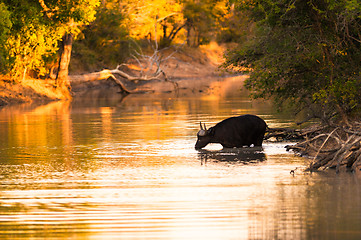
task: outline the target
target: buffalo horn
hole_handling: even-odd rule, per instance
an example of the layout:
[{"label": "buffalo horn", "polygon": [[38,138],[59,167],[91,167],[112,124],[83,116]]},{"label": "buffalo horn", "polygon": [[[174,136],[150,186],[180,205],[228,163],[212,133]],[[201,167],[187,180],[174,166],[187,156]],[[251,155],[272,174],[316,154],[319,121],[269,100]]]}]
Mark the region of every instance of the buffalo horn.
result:
[{"label": "buffalo horn", "polygon": [[203,127],[201,121],[200,124],[200,129],[203,130]]},{"label": "buffalo horn", "polygon": [[204,130],[207,131],[206,124],[204,122]]}]

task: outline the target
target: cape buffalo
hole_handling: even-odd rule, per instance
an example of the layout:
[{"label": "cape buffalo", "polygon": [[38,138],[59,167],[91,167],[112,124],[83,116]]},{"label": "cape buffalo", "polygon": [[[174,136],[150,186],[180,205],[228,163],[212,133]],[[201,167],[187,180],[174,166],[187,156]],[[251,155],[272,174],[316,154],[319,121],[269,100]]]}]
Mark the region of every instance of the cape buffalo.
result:
[{"label": "cape buffalo", "polygon": [[200,149],[204,147],[209,143],[220,143],[224,148],[228,148],[248,146],[252,145],[257,146],[262,146],[264,136],[267,126],[264,120],[255,115],[251,115],[247,114],[236,117],[232,117],[224,120],[216,124],[215,126],[208,129],[200,123],[200,130],[197,134],[197,141],[195,145],[195,149]]}]

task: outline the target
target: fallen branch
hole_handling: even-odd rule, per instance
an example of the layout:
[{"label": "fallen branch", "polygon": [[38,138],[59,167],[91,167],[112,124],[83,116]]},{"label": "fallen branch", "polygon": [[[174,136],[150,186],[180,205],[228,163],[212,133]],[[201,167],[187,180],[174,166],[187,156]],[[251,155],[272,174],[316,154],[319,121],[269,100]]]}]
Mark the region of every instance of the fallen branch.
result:
[{"label": "fallen branch", "polygon": [[127,88],[123,82],[114,76],[114,70],[103,70],[99,72],[89,73],[90,74],[77,75],[70,75],[69,77],[71,84],[78,84],[86,82],[94,81],[99,80],[112,79],[120,88],[123,92],[127,93],[131,93],[132,91]]},{"label": "fallen branch", "polygon": [[122,92],[129,93],[133,93],[134,91],[127,88],[125,83],[118,77],[120,77],[127,81],[133,82],[133,84],[137,84],[142,81],[151,81],[156,80],[169,82],[173,84],[175,90],[179,89],[178,88],[178,84],[175,82],[168,79],[164,71],[160,70],[157,74],[158,75],[150,76],[145,75],[141,76],[133,76],[119,69],[121,65],[118,65],[116,69],[110,70],[106,69],[101,71],[87,74],[79,75],[70,75],[69,77],[71,84],[78,84],[86,82],[101,80],[108,79],[112,79],[120,88]]},{"label": "fallen branch", "polygon": [[[172,57],[178,50],[178,48],[173,52],[166,57],[165,57],[161,50],[157,48],[153,48],[154,51],[152,55],[144,55],[140,47],[139,52],[135,50],[135,54],[132,55],[139,68],[137,72],[131,71],[130,65],[126,64],[118,65],[115,69],[111,70],[106,69],[101,71],[87,74],[79,75],[74,75],[68,76],[72,84],[77,84],[85,82],[108,79],[114,80],[116,84],[120,87],[121,91],[127,93],[132,93],[133,91],[127,87],[127,85],[122,80],[132,82],[134,89],[139,82],[154,81],[164,81],[172,83],[176,92],[178,89],[178,84],[168,79],[166,73],[162,70],[161,65],[166,61]],[[124,71],[120,68],[123,66],[127,66],[129,71]],[[127,72],[134,72],[132,74]]]},{"label": "fallen branch", "polygon": [[268,128],[267,131],[268,132],[264,139],[267,140],[271,138],[276,138],[277,141],[286,140],[296,140],[303,139],[303,137],[301,131],[296,129],[284,128]]},{"label": "fallen branch", "polygon": [[[308,169],[310,171],[315,171],[322,167],[322,169],[335,168],[337,173],[341,170],[359,172],[361,171],[361,127],[357,124],[353,124],[352,130],[349,126],[347,128],[340,126],[332,129],[328,127],[323,128],[322,132],[316,131],[308,131],[308,137],[306,134],[306,140],[293,145],[286,146],[287,150],[292,150],[301,155],[304,156],[306,155],[313,158]],[[316,130],[321,128],[315,128]]]}]

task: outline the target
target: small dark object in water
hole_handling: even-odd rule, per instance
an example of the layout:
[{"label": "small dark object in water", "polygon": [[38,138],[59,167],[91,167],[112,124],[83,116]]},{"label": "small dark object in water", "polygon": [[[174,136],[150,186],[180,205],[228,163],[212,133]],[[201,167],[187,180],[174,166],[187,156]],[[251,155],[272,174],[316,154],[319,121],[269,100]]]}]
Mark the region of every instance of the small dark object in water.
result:
[{"label": "small dark object in water", "polygon": [[204,147],[209,143],[220,143],[224,148],[228,148],[248,146],[254,145],[255,146],[262,146],[262,144],[267,126],[264,120],[255,115],[251,115],[247,114],[236,117],[232,117],[224,120],[216,124],[215,126],[208,129],[206,128],[205,124],[200,123],[200,130],[197,134],[197,141],[195,145],[195,149],[200,149]]}]

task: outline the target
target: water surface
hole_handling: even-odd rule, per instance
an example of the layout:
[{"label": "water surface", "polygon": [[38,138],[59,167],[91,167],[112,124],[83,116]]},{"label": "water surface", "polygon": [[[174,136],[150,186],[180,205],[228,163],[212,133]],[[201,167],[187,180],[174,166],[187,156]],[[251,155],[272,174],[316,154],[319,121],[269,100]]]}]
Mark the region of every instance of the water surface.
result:
[{"label": "water surface", "polygon": [[230,79],[213,94],[154,94],[132,95],[123,98],[114,91],[94,91],[70,102],[56,102],[41,106],[23,105],[0,109],[0,238],[9,239],[23,238],[130,239],[361,239],[361,180],[352,174],[336,174],[332,171],[309,174],[302,171],[309,164],[309,160],[295,156],[284,149],[285,143],[266,142],[262,148],[222,149],[220,145],[214,144],[201,151],[195,151],[194,146],[200,120],[210,126],[227,117],[248,113],[260,115],[272,127],[292,126],[294,121],[291,115],[277,113],[269,103],[261,101],[251,101],[244,92],[238,91],[237,83]]}]

